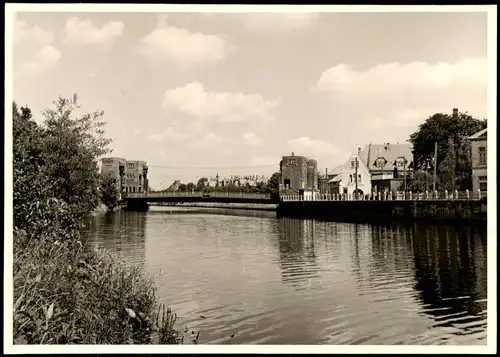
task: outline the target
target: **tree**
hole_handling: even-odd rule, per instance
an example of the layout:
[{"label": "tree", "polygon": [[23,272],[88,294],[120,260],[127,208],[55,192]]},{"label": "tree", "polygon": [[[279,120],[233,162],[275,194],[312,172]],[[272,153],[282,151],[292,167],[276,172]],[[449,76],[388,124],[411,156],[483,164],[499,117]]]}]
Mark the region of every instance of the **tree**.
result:
[{"label": "tree", "polygon": [[60,97],[54,103],[55,109],[46,109],[43,113],[46,119],[44,125],[43,155],[46,163],[48,176],[54,178],[54,191],[57,197],[70,204],[77,214],[82,217],[95,208],[98,202],[100,179],[98,169],[98,161],[102,156],[111,152],[107,146],[113,141],[104,137],[103,127],[105,124],[102,111],[96,111],[92,113],[85,113],[80,116],[75,116],[73,112],[81,107],[77,104],[78,99],[75,94],[71,99]]},{"label": "tree", "polygon": [[41,149],[43,145],[43,131],[32,119],[31,109],[24,107],[18,108],[17,104],[14,102],[12,107],[13,113],[13,218],[14,230],[21,230],[33,232],[33,237],[45,230],[46,226],[41,213],[50,211],[49,202],[53,188],[52,181],[47,176],[43,174],[45,165]]},{"label": "tree", "polygon": [[54,102],[54,108],[45,110],[43,114],[46,119],[41,126],[33,121],[30,108],[20,108],[13,102],[13,137],[14,229],[29,231],[31,237],[38,237],[43,233],[44,237],[61,235],[70,237],[70,231],[80,230],[81,219],[95,208],[98,202],[100,181],[97,164],[100,157],[110,151],[107,147],[111,141],[103,137],[103,112],[99,111],[75,117],[74,110],[79,108],[76,94],[71,99],[61,98]]},{"label": "tree", "polygon": [[487,127],[486,119],[481,120],[474,118],[466,113],[459,113],[457,117],[448,114],[436,113],[419,126],[416,132],[410,135],[409,141],[413,144],[414,163],[415,170],[424,170],[432,173],[434,165],[433,161],[434,157],[434,146],[436,141],[438,145],[438,169],[439,167],[439,162],[444,159],[449,151],[449,139],[453,142],[456,160],[454,173],[456,180],[456,185],[461,189],[470,188],[471,163],[470,150],[470,145],[467,138],[477,132]]},{"label": "tree", "polygon": [[[415,172],[413,178],[407,185],[407,190],[413,192],[419,192],[423,193],[423,192],[427,191],[431,192],[433,185],[433,175],[425,170],[420,170]],[[438,176],[436,179],[436,189],[441,191],[442,187],[439,177]]]},{"label": "tree", "polygon": [[204,191],[204,189],[208,180],[206,177],[203,177],[199,179],[197,183],[197,191]]},{"label": "tree", "polygon": [[178,191],[183,192],[187,191],[187,185],[182,183],[180,185],[179,183],[178,190]]},{"label": "tree", "polygon": [[194,183],[190,182],[186,185],[187,190],[191,192],[196,190],[196,185]]},{"label": "tree", "polygon": [[455,188],[456,175],[455,173],[457,165],[455,146],[453,139],[449,138],[446,147],[445,155],[441,161],[438,165],[439,176],[440,176],[444,188],[452,192]]},{"label": "tree", "polygon": [[100,198],[103,204],[107,206],[108,210],[112,211],[118,204],[120,199],[120,191],[118,186],[118,182],[117,178],[112,175],[108,173],[109,174],[101,175]]},{"label": "tree", "polygon": [[281,178],[281,174],[278,172],[276,172],[272,174],[272,175],[269,179],[266,186],[266,191],[271,194],[275,195],[279,194],[279,190]]}]

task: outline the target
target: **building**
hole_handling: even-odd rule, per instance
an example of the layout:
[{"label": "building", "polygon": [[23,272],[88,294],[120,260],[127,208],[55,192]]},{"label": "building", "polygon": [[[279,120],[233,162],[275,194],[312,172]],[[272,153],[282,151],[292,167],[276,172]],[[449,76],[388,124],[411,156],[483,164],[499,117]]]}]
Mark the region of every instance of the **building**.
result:
[{"label": "building", "polygon": [[295,156],[293,152],[291,156],[283,156],[280,162],[281,183],[281,191],[290,190],[295,193],[307,191],[312,192],[318,190],[318,177],[317,164],[316,160],[309,159],[303,156]]},{"label": "building", "polygon": [[486,128],[469,137],[471,144],[472,180],[472,187],[474,192],[477,192],[479,190],[483,191],[487,191],[487,128]]},{"label": "building", "polygon": [[147,173],[148,169],[146,162],[142,161],[129,161],[123,158],[103,158],[101,161],[101,174],[109,173],[115,176],[119,185],[121,188],[120,192],[124,193],[131,192],[142,192],[147,191],[148,185]]},{"label": "building", "polygon": [[142,192],[147,191],[147,166],[146,162],[137,160],[133,161],[127,160],[125,170],[125,184],[121,187],[126,192]]},{"label": "building", "polygon": [[114,157],[109,158],[103,158],[101,161],[101,166],[100,170],[101,174],[107,175],[107,174],[111,175],[115,178],[119,188],[123,186],[123,176],[125,169],[126,163],[126,159],[122,158]]},{"label": "building", "polygon": [[371,177],[371,182],[373,190],[378,192],[403,190],[406,183],[413,178],[413,156],[412,149],[410,144],[395,144],[386,143],[382,144],[367,144],[363,150],[358,149],[358,154],[360,159],[369,170]]},{"label": "building", "polygon": [[346,194],[351,195],[356,194],[369,194],[372,190],[371,175],[369,169],[360,158],[358,154],[352,154],[344,164],[337,167],[327,176],[332,178],[328,181],[330,194]]}]

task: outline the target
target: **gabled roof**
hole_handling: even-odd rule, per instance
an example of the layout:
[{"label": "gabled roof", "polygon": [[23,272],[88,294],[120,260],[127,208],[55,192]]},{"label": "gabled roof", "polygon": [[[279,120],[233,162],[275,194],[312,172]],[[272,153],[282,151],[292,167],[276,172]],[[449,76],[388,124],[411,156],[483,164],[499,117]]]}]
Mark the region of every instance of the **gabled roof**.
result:
[{"label": "gabled roof", "polygon": [[486,128],[482,130],[469,137],[470,140],[481,139],[486,138],[487,136],[487,128]]},{"label": "gabled roof", "polygon": [[331,173],[329,171],[329,176],[331,175],[334,177],[328,182],[330,183],[337,182],[341,181],[342,177],[340,174],[342,173],[344,169],[348,169],[350,172],[351,168],[351,161],[356,157],[358,157],[358,161],[359,159],[361,165],[364,165],[364,163],[360,156],[356,154],[351,154],[348,159],[344,162],[344,164],[338,166],[333,169]]},{"label": "gabled roof", "polygon": [[328,183],[332,183],[339,182],[342,180],[342,176],[337,174],[337,175],[330,180],[329,179]]},{"label": "gabled roof", "polygon": [[410,144],[369,144],[360,152],[359,157],[368,168],[370,170],[377,170],[379,169],[375,164],[377,158],[380,157],[384,158],[387,162],[383,170],[393,170],[396,159],[400,157],[405,157],[407,161],[407,169],[413,161],[413,155]]},{"label": "gabled roof", "polygon": [[328,171],[328,175],[338,175],[342,170],[342,169],[345,165],[345,164],[343,165],[339,165],[332,170],[330,171]]}]

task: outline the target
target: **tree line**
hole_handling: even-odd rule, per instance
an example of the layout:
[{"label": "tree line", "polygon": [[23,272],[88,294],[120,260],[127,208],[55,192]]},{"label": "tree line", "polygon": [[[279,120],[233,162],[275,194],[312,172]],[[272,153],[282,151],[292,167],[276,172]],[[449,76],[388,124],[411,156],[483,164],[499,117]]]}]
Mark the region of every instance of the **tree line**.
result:
[{"label": "tree line", "polygon": [[248,183],[241,185],[233,182],[221,184],[217,184],[214,186],[208,186],[208,178],[204,177],[200,178],[196,183],[190,182],[186,184],[176,181],[177,185],[172,185],[170,189],[160,190],[151,190],[149,191],[162,192],[171,191],[186,192],[190,192],[194,191],[207,193],[211,192],[252,193],[258,193],[279,194],[280,176],[280,172],[274,172],[267,182],[257,182],[255,186],[253,186]]},{"label": "tree line", "polygon": [[[487,127],[487,120],[475,118],[466,112],[455,115],[437,113],[429,117],[425,122],[421,124],[415,132],[410,135],[409,142],[413,145],[414,163],[414,178],[408,185],[408,190],[419,192],[432,189],[434,167],[436,166],[436,190],[472,190],[472,166],[471,145],[469,137]],[[437,160],[435,160],[435,143],[437,143]]]}]

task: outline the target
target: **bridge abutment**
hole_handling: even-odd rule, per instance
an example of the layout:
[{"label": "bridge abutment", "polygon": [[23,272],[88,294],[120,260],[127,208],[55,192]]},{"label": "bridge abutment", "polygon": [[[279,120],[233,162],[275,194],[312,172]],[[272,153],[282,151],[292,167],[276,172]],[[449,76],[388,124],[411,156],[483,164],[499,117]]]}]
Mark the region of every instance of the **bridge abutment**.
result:
[{"label": "bridge abutment", "polygon": [[149,210],[149,204],[147,201],[139,199],[129,199],[131,198],[127,199],[127,204],[126,208],[127,210],[144,212]]}]

